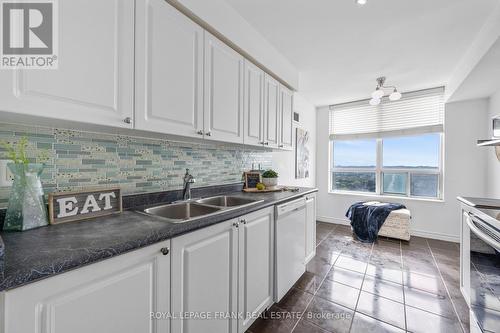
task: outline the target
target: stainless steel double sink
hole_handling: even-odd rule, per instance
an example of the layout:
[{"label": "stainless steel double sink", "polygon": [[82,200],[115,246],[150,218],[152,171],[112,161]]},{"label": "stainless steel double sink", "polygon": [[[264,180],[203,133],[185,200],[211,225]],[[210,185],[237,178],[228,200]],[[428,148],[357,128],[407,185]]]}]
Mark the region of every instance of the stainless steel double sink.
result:
[{"label": "stainless steel double sink", "polygon": [[149,208],[144,210],[144,213],[160,217],[172,223],[183,223],[191,221],[195,219],[220,213],[233,209],[241,208],[259,203],[263,201],[255,199],[236,197],[238,196],[216,196],[197,200],[167,204]]}]

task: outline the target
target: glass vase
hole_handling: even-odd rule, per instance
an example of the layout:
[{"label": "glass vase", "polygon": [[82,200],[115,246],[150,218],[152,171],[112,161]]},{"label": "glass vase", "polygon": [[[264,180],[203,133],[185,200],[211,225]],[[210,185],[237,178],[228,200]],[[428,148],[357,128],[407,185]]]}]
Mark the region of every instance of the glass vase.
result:
[{"label": "glass vase", "polygon": [[47,208],[45,202],[40,176],[43,170],[44,165],[31,163],[27,164],[17,163],[9,163],[8,168],[12,173],[14,178],[4,223],[3,229],[7,231],[22,231],[48,225],[47,214]]}]

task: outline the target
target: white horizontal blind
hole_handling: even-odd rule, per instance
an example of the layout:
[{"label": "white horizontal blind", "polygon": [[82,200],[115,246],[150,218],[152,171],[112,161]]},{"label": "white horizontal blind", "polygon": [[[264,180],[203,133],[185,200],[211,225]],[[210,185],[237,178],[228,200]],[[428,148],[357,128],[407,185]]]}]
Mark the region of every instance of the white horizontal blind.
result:
[{"label": "white horizontal blind", "polygon": [[398,101],[390,101],[385,96],[379,106],[370,106],[367,100],[331,106],[329,120],[330,138],[339,138],[380,137],[395,135],[406,135],[430,132],[442,132],[444,121],[444,88],[435,88],[422,91],[407,93]]}]

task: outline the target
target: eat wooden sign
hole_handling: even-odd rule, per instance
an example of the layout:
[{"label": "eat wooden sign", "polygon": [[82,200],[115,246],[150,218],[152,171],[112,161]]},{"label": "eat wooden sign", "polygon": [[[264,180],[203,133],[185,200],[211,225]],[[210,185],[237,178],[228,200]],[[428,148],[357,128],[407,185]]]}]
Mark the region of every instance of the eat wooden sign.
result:
[{"label": "eat wooden sign", "polygon": [[73,221],[108,215],[122,212],[122,203],[121,190],[118,188],[107,189],[91,191],[67,192],[49,193],[49,214],[50,224],[56,224]]}]

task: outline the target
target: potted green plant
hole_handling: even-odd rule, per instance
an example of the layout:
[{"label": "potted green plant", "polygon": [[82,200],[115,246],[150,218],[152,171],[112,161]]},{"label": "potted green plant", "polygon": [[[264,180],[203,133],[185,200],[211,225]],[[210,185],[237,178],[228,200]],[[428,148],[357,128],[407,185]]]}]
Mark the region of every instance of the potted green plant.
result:
[{"label": "potted green plant", "polygon": [[266,187],[267,188],[276,186],[278,182],[278,173],[275,171],[271,169],[269,169],[262,174],[262,179],[263,183]]},{"label": "potted green plant", "polygon": [[[5,142],[2,143],[7,153],[7,157],[12,161],[7,165],[13,176],[13,184],[11,189],[9,201],[4,223],[3,229],[7,231],[21,231],[43,226],[48,225],[47,214],[47,210],[40,177],[44,167],[44,163],[31,163],[27,156],[27,151],[28,141],[24,136],[16,145]],[[41,157],[38,159],[46,159],[46,157]]]}]

